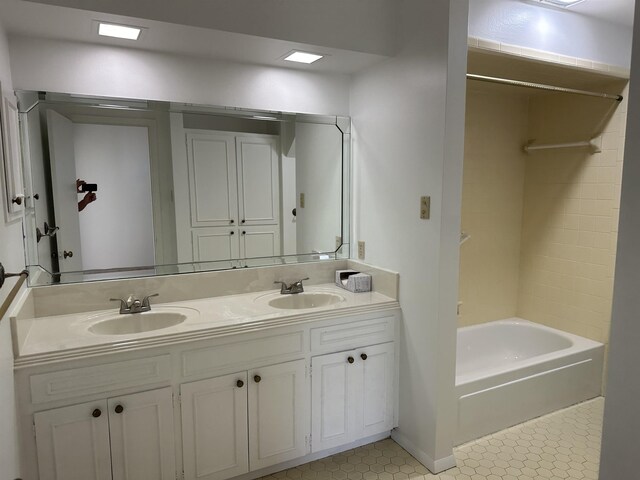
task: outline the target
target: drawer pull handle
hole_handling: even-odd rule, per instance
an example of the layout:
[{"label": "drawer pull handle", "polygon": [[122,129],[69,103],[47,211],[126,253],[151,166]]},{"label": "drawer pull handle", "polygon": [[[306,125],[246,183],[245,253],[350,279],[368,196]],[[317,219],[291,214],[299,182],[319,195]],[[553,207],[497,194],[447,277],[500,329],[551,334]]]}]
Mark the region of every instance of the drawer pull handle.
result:
[{"label": "drawer pull handle", "polygon": [[102,412],[101,411],[100,409],[94,409],[92,413],[92,417],[97,418],[99,418],[100,417]]},{"label": "drawer pull handle", "polygon": [[124,409],[122,405],[117,405],[114,410],[115,412],[115,413],[119,414],[123,412]]},{"label": "drawer pull handle", "polygon": [[244,382],[241,380],[237,380],[236,385],[238,388],[242,388],[244,386]]},{"label": "drawer pull handle", "polygon": [[258,375],[256,375],[254,376],[254,380],[256,383],[260,383],[261,379],[262,378]]},{"label": "drawer pull handle", "polygon": [[368,357],[367,354],[363,353],[360,356],[363,361],[366,361]]},{"label": "drawer pull handle", "polygon": [[352,356],[349,356],[347,360],[349,364],[353,364],[355,360],[354,359]]}]

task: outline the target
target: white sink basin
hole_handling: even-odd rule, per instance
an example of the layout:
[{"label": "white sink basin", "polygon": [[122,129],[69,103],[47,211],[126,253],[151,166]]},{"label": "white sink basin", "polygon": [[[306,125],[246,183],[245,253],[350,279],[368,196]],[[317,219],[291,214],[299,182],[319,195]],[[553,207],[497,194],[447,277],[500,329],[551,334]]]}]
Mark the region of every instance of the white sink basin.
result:
[{"label": "white sink basin", "polygon": [[341,302],[345,300],[342,296],[331,293],[305,293],[282,295],[269,301],[268,304],[272,307],[282,309],[306,309],[327,306]]},{"label": "white sink basin", "polygon": [[148,312],[132,314],[116,314],[106,318],[90,326],[88,330],[92,333],[99,335],[120,335],[141,333],[168,328],[180,324],[186,320],[187,316],[179,312],[148,311]]}]

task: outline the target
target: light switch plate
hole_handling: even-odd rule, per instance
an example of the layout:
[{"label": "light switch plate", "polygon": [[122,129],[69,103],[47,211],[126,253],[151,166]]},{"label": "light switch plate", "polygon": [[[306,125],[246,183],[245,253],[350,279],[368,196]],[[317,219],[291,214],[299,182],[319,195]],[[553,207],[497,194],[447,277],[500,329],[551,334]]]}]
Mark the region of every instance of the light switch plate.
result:
[{"label": "light switch plate", "polygon": [[363,241],[358,241],[358,259],[360,260],[364,260],[365,256],[365,242]]},{"label": "light switch plate", "polygon": [[429,219],[430,217],[430,197],[428,196],[422,196],[420,199],[420,218],[423,219]]}]

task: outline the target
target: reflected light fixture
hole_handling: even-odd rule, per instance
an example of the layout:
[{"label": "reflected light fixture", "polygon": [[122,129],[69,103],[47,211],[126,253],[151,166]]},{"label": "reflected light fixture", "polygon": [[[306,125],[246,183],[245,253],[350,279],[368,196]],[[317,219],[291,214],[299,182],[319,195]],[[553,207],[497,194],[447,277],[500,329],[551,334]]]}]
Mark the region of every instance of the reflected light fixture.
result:
[{"label": "reflected light fixture", "polygon": [[100,22],[98,28],[98,34],[102,36],[106,36],[124,39],[133,40],[138,40],[142,30],[141,28],[121,25],[105,23]]},{"label": "reflected light fixture", "polygon": [[536,1],[544,4],[558,7],[567,8],[582,2],[586,0],[534,0]]},{"label": "reflected light fixture", "polygon": [[301,63],[310,64],[324,57],[322,55],[305,52],[298,51],[294,51],[287,55],[284,59],[286,61],[296,62]]}]

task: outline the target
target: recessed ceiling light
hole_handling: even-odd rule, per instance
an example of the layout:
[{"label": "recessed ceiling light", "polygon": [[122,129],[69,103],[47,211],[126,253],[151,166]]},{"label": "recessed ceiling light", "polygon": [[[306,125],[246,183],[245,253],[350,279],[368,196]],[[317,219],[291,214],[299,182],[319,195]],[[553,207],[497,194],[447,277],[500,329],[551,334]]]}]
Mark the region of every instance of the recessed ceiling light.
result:
[{"label": "recessed ceiling light", "polygon": [[102,36],[106,36],[124,39],[133,40],[138,40],[142,30],[141,28],[121,25],[104,23],[100,22],[98,29],[98,34]]},{"label": "recessed ceiling light", "polygon": [[310,64],[324,57],[322,55],[316,54],[298,51],[294,51],[285,57],[284,60],[289,61],[301,63]]},{"label": "recessed ceiling light", "polygon": [[584,1],[586,0],[537,0],[538,2],[558,7],[561,7],[566,8],[575,5]]}]

